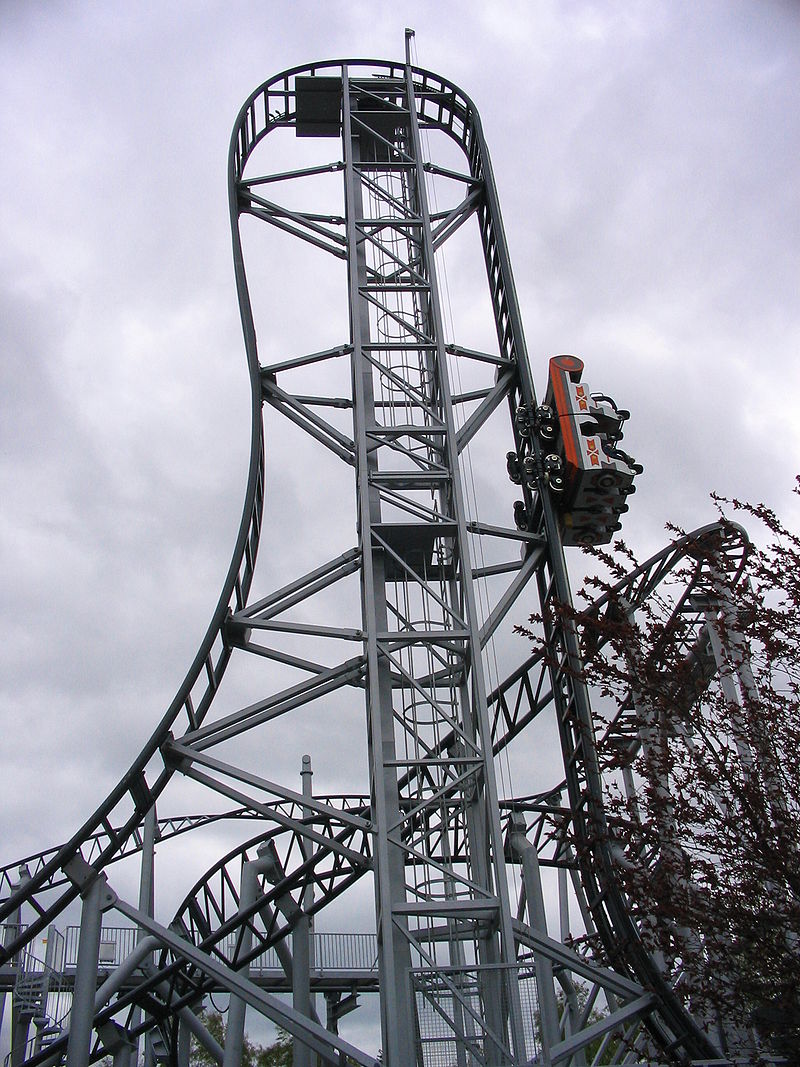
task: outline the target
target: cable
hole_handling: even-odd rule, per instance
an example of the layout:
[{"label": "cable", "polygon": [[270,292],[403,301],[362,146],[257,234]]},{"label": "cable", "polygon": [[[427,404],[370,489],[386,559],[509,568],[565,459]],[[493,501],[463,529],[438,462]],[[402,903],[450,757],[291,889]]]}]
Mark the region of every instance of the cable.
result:
[{"label": "cable", "polygon": [[[446,343],[455,343],[455,328],[446,256],[442,245],[435,255],[437,262],[430,265],[442,278],[441,295],[441,310]],[[461,452],[462,460],[464,501],[468,519],[477,521],[479,517],[478,497],[470,443]],[[500,671],[495,638],[492,634],[487,645],[485,658],[487,691],[492,691],[500,682]],[[503,799],[514,796],[513,778],[507,745],[497,762]],[[488,579],[475,579],[476,606],[480,623],[484,624],[490,613],[490,598],[487,585]],[[428,172],[425,179],[434,213],[439,214],[439,203],[436,176]],[[463,393],[464,388],[459,357],[455,356],[448,360],[448,368],[452,370],[459,393]],[[430,137],[427,128],[421,128],[420,137],[424,157],[423,162],[431,160]],[[478,561],[482,569],[487,565],[483,538],[479,535],[477,541]],[[460,429],[467,417],[453,405],[455,428]],[[519,891],[517,865],[510,865],[515,896]],[[417,66],[415,39],[411,39],[411,49]],[[485,740],[491,751],[491,736]]]}]

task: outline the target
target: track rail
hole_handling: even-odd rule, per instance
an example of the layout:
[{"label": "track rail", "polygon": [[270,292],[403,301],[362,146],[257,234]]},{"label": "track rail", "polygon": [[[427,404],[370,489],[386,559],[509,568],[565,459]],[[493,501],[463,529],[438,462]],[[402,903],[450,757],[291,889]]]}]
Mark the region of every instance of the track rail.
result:
[{"label": "track rail", "polygon": [[[687,560],[694,559],[696,563],[693,573],[673,611],[676,617],[686,602],[698,591],[705,591],[705,582],[715,580],[710,568],[711,561],[722,563],[727,582],[733,589],[741,576],[749,543],[746,531],[736,523],[718,522],[709,524],[681,537],[629,572],[590,604],[579,616],[579,622],[598,617],[609,602],[622,597],[633,611],[639,608],[657,591],[659,585]],[[488,704],[494,708],[492,736],[495,752],[502,751],[546,707],[551,695],[546,692],[536,700],[535,691],[542,693],[543,652],[537,651],[502,681],[488,696]],[[226,812],[190,814],[157,819],[156,841],[161,842],[219,821],[262,819],[246,807]],[[35,875],[46,867],[68,847],[62,844],[20,858],[0,867],[0,892],[12,892],[15,876],[20,868],[32,869]],[[106,852],[114,839],[122,840],[122,828],[108,829],[104,827],[83,841],[88,853],[84,857],[90,863]],[[114,857],[119,860],[142,849],[142,835],[135,831],[126,838]],[[353,795],[348,805],[339,797],[336,802],[354,813],[368,810],[368,798]],[[51,882],[51,888],[69,882],[65,874]],[[333,798],[317,795],[317,799],[332,803]],[[601,648],[607,638],[601,637],[597,647]],[[563,780],[552,791],[558,791],[565,784]]]},{"label": "track rail", "polygon": [[[370,835],[321,821],[318,828],[331,835],[332,843],[343,844],[360,855],[362,862],[342,862],[331,849],[319,848],[313,856],[304,855],[304,845],[299,835],[279,825],[232,849],[199,879],[179,907],[171,925],[195,945],[236,970],[285,939],[293,925],[275,910],[275,901],[289,894],[297,901],[312,884],[315,892],[314,914],[371,869]],[[581,619],[596,618],[620,597],[633,609],[643,606],[684,563],[695,561],[672,614],[678,618],[685,604],[698,592],[705,592],[717,579],[715,568],[720,566],[731,589],[739,581],[748,547],[747,535],[741,527],[726,522],[710,524],[677,540],[617,581],[581,613]],[[496,706],[494,740],[495,752],[512,742],[542,707],[531,697],[545,670],[542,653],[536,653],[490,695],[490,705]],[[237,882],[242,863],[255,857],[258,848],[270,843],[284,868],[281,880],[270,885],[263,879],[257,905],[262,924],[241,913]],[[166,949],[159,957],[157,971],[141,986],[129,990],[124,999],[130,1010],[155,982],[169,982],[175,1000],[202,992],[208,982]],[[566,790],[566,780],[559,781],[546,795],[502,801],[504,828],[515,810],[532,814],[535,822],[552,822],[544,832],[556,837],[559,829],[551,820],[568,818],[569,810],[553,804],[551,797]],[[157,840],[162,841],[222,820],[242,820],[254,817],[247,808],[236,811],[158,819]],[[346,814],[370,818],[369,798],[361,796],[319,796],[315,798]],[[0,878],[8,885],[13,872],[20,864],[39,870],[63,850],[63,846],[28,856],[0,870]],[[111,836],[105,829],[86,842],[87,849],[102,855]],[[276,813],[302,822],[306,816],[295,804],[276,804]],[[248,924],[254,938],[246,959],[239,951],[239,937],[244,924]],[[142,848],[141,834],[133,832],[116,859]],[[126,1006],[122,999],[99,1015],[98,1023]],[[265,924],[262,917],[272,909],[273,921]],[[598,739],[601,750],[607,744],[607,737]]]},{"label": "track rail", "polygon": [[[622,577],[577,615],[579,626],[599,617],[610,602],[623,599],[633,612],[640,607],[676,569],[689,560],[695,560],[694,571],[672,613],[677,617],[694,593],[713,582],[712,563],[720,566],[730,587],[734,588],[742,573],[749,544],[745,530],[737,524],[725,521],[709,524],[679,538]],[[495,752],[499,752],[524,730],[552,701],[552,691],[548,686],[546,656],[543,648],[538,648],[488,695],[488,703],[493,710],[492,736]],[[595,647],[598,651],[609,638],[601,634]]]},{"label": "track rail", "polygon": [[[259,203],[250,193],[247,206],[241,201],[244,168],[255,147],[273,130],[296,123],[294,81],[297,75],[341,75],[343,70],[368,70],[372,77],[402,79],[407,69],[401,64],[359,59],[297,66],[262,84],[243,105],[234,128],[229,151],[228,186],[234,268],[251,390],[251,447],[243,511],[231,562],[207,632],[181,686],[149,739],[118,784],[66,844],[36,861],[31,877],[0,905],[0,922],[25,903],[37,916],[13,942],[0,949],[0,964],[11,957],[48,925],[80,890],[64,879],[63,868],[82,849],[97,872],[128,850],[146,814],[169,783],[176,766],[160,757],[172,736],[196,731],[209,711],[233,650],[226,636],[226,621],[246,608],[259,542],[264,496],[264,442],[261,412],[263,386],[239,229],[239,216]],[[561,620],[546,624],[547,651],[539,660],[529,660],[491,696],[496,705],[494,750],[507,744],[543,707],[554,705],[558,715],[573,829],[578,840],[578,866],[593,918],[611,963],[656,993],[658,1004],[647,1022],[663,1045],[677,1049],[684,1058],[713,1056],[717,1053],[674,995],[643,946],[616,878],[605,825],[601,774],[588,696],[577,679],[580,656],[574,624]],[[510,378],[506,393],[512,413],[518,404],[534,405],[536,401],[493,174],[479,116],[470,99],[452,83],[426,70],[411,68],[419,126],[443,131],[461,147],[469,164],[472,196],[478,217],[503,367]],[[540,484],[539,491],[524,487],[531,533],[542,550],[536,574],[543,614],[570,598],[558,524],[548,492]],[[643,597],[698,543],[698,534],[656,556],[626,579],[631,595]],[[343,251],[329,229],[299,217],[279,220],[280,227],[339,256]],[[528,684],[528,714],[511,714],[506,696],[518,684]],[[538,441],[517,441],[519,447],[529,449],[541,468]]]}]

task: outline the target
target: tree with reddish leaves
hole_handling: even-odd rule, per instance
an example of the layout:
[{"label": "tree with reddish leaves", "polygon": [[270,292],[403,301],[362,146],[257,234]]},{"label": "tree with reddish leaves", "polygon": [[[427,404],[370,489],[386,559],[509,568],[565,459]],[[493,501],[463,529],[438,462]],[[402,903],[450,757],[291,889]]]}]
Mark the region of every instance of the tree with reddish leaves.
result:
[{"label": "tree with reddish leaves", "polygon": [[[591,690],[600,759],[605,775],[607,824],[617,873],[643,941],[688,1008],[727,1055],[753,1060],[772,1052],[800,1064],[800,539],[768,507],[714,496],[723,521],[744,518],[752,539],[742,567],[733,579],[714,555],[714,538],[706,538],[635,611],[617,591],[626,572],[638,563],[621,541],[610,551],[590,550],[600,571],[586,581],[581,594],[591,607],[568,610],[578,626],[584,652],[583,675]],[[695,582],[700,567],[706,580]]]}]

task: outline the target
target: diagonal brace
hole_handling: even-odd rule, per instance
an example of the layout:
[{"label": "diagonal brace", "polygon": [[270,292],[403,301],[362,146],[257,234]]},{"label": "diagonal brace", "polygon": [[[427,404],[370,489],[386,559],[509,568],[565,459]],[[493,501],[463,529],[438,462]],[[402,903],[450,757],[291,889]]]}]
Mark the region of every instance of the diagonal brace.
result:
[{"label": "diagonal brace", "polygon": [[125,901],[117,899],[115,906],[116,910],[154,935],[177,956],[188,961],[217,982],[225,989],[239,997],[256,1010],[298,1038],[324,1057],[329,1057],[332,1050],[338,1051],[345,1057],[349,1057],[361,1067],[375,1067],[374,1057],[353,1046],[287,1005],[277,997],[262,991],[254,983],[235,971],[229,969]]}]

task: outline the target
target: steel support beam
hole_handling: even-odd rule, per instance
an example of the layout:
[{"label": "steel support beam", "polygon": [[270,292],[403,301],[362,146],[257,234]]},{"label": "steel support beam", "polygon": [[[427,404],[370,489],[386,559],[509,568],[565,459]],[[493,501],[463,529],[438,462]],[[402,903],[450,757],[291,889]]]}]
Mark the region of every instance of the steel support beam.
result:
[{"label": "steel support beam", "polygon": [[115,899],[113,907],[137,925],[142,925],[158,938],[178,958],[186,959],[228,991],[291,1033],[301,1036],[319,1055],[328,1056],[337,1052],[349,1057],[362,1067],[374,1067],[374,1057],[365,1053],[337,1036],[331,1034],[317,1023],[307,1019],[276,997],[261,990],[253,983],[206,954],[121,899]]},{"label": "steel support beam", "polygon": [[112,903],[113,897],[109,892],[106,879],[91,872],[82,890],[82,905],[78,957],[74,984],[66,1067],[88,1067],[91,1049],[95,994],[96,994],[101,929],[102,911]]}]

